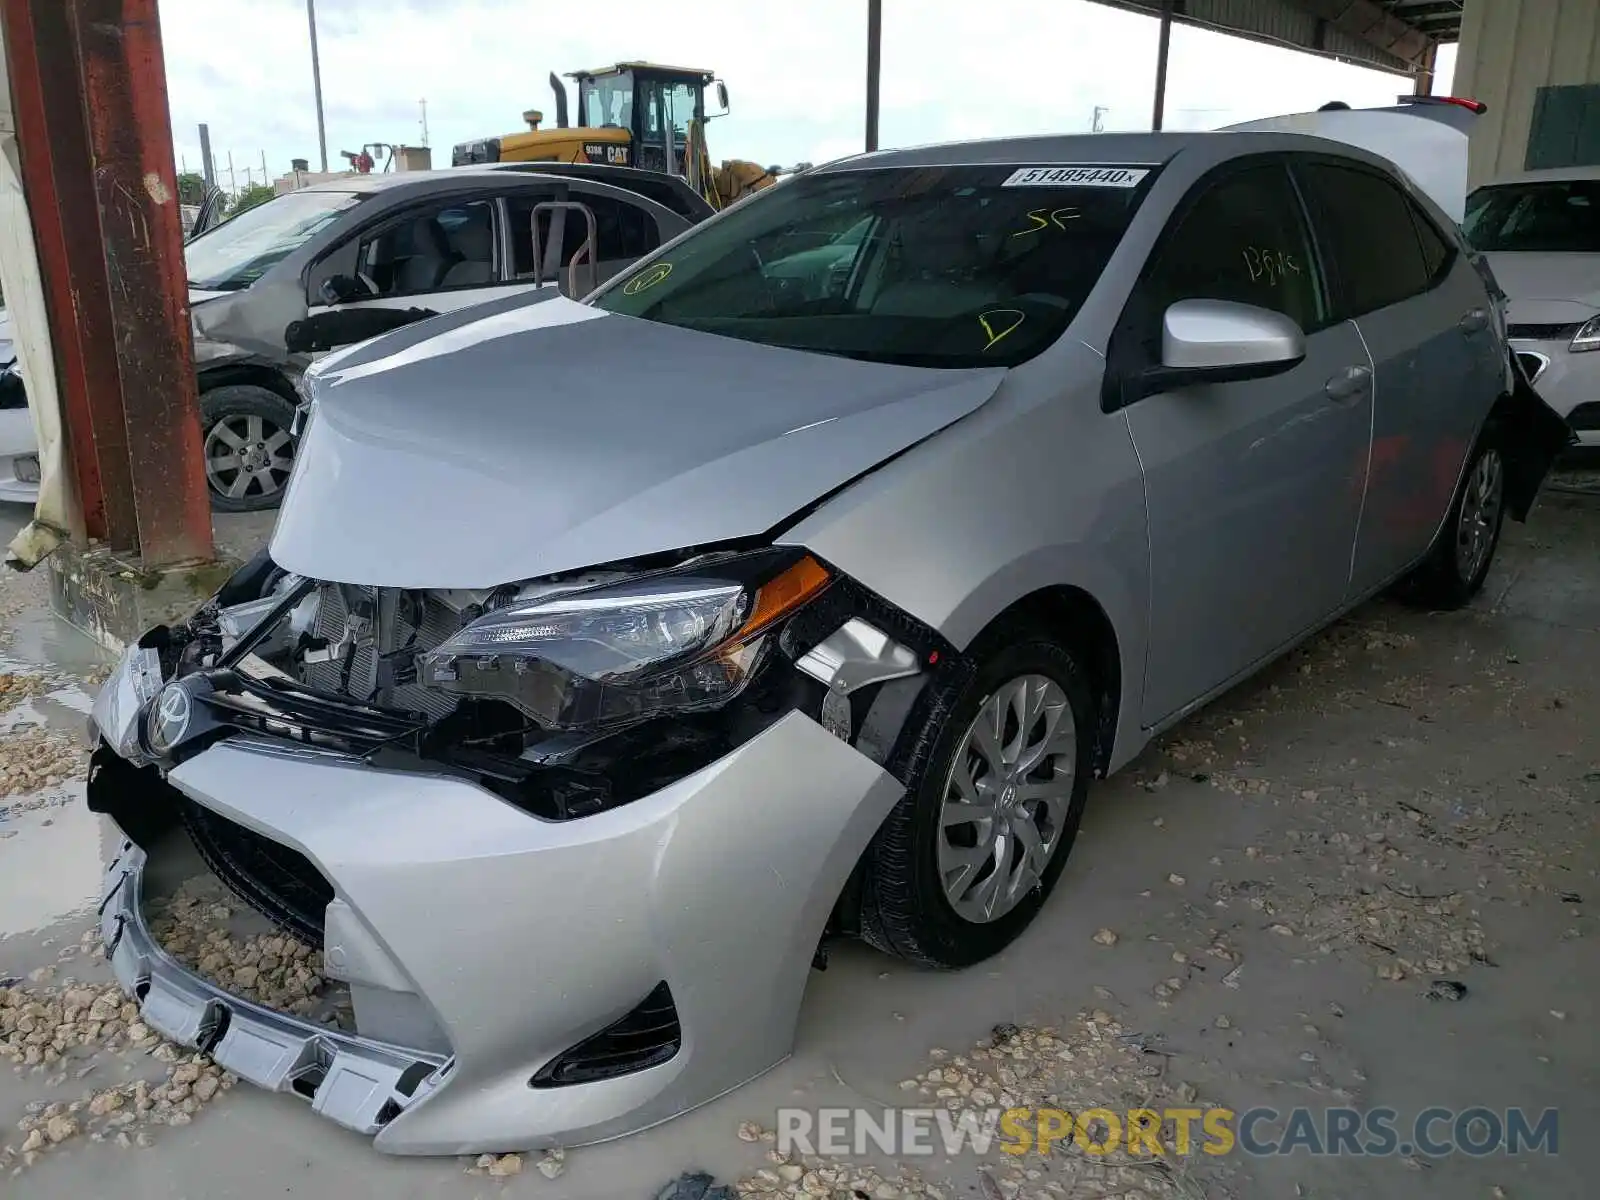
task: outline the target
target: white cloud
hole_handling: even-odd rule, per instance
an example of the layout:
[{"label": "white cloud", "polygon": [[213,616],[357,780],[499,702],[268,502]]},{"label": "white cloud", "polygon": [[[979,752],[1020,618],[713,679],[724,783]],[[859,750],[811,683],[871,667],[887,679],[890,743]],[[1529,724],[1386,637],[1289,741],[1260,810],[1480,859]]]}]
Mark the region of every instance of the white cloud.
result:
[{"label": "white cloud", "polygon": [[[636,57],[715,70],[728,82],[733,114],[709,127],[713,155],[777,163],[824,160],[860,149],[863,134],[865,3],[860,0],[812,0],[803,6],[760,0],[704,0],[690,8],[627,0],[582,9],[527,0],[318,0],[318,30],[330,168],[343,166],[339,153],[367,142],[418,142],[424,96],[435,163],[447,166],[452,143],[518,129],[522,110],[536,106],[554,118],[546,75]],[[1083,0],[885,0],[881,136],[884,145],[1030,133],[1087,131],[1096,106],[1105,106],[1107,129],[1149,128],[1157,23]],[[295,156],[318,162],[306,9],[302,0],[162,0],[161,13],[177,156],[193,168],[200,162],[196,124],[206,122],[225,178],[230,151],[242,186],[245,172],[282,174]],[[1168,128],[1204,128],[1342,99],[1354,105],[1386,103],[1407,87],[1402,78],[1181,26],[1174,31],[1166,110]]]}]

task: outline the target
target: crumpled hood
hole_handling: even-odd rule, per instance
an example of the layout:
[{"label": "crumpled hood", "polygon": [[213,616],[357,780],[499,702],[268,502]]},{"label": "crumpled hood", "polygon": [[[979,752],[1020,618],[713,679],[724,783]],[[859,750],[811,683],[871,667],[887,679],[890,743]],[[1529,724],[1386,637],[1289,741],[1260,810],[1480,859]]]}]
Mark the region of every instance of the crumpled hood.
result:
[{"label": "crumpled hood", "polygon": [[1485,254],[1496,279],[1508,296],[1513,320],[1534,321],[1545,319],[1534,315],[1532,306],[1546,302],[1568,302],[1584,306],[1591,310],[1600,309],[1600,254],[1521,252],[1498,251]]},{"label": "crumpled hood", "polygon": [[549,294],[513,297],[418,323],[322,359],[305,377],[314,402],[270,546],[283,569],[324,580],[406,588],[479,588],[648,554],[763,534],[806,505],[981,406],[998,389],[1005,369],[954,371],[892,366],[769,347],[619,316]]}]

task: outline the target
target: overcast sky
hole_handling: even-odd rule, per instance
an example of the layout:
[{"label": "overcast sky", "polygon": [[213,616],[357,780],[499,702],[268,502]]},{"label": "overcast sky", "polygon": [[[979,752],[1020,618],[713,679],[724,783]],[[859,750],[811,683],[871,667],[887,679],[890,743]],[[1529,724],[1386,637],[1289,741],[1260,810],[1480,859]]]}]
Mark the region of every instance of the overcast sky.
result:
[{"label": "overcast sky", "polygon": [[[712,156],[782,164],[823,161],[862,149],[866,0],[701,0],[688,6],[651,0],[552,3],[546,0],[316,0],[330,169],[343,167],[339,154],[368,142],[420,143],[423,97],[435,166],[448,166],[453,143],[519,129],[521,111],[537,106],[554,122],[546,75],[636,58],[715,70],[729,85],[733,112],[708,130]],[[1099,105],[1108,130],[1149,128],[1158,22],[1082,0],[885,0],[881,140],[887,146],[960,138],[1088,130]],[[199,169],[198,124],[206,121],[225,187],[229,151],[243,187],[245,169],[283,174],[295,156],[319,165],[305,0],[160,0],[177,157]],[[1355,106],[1389,103],[1408,86],[1402,78],[1177,25],[1173,36],[1167,100],[1167,128],[1204,128],[1343,100]],[[1442,53],[1437,91],[1447,91],[1455,48]]]}]

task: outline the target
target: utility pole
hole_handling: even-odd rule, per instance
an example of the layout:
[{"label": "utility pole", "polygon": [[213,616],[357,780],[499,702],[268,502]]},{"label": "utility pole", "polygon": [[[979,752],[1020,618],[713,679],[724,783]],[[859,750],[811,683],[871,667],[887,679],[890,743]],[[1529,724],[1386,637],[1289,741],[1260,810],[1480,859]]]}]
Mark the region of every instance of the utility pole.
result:
[{"label": "utility pole", "polygon": [[307,0],[307,6],[315,103],[321,168],[322,173],[327,173],[328,165],[319,61],[314,4],[314,0]]},{"label": "utility pole", "polygon": [[228,168],[230,183],[230,190],[233,196],[237,199],[238,193],[235,171],[231,151],[228,151]]},{"label": "utility pole", "polygon": [[270,183],[268,172],[267,161],[264,149],[261,153],[261,161],[264,183]]},{"label": "utility pole", "polygon": [[201,123],[199,127],[199,137],[202,161],[202,172],[208,192],[215,185],[215,175],[214,160],[211,152],[208,125]]},{"label": "utility pole", "polygon": [[429,133],[427,119],[427,102],[426,98],[419,99],[420,113],[421,137],[421,145],[425,148],[429,146]]},{"label": "utility pole", "polygon": [[868,0],[868,9],[865,148],[868,153],[878,150],[879,125],[881,58],[882,0]]}]

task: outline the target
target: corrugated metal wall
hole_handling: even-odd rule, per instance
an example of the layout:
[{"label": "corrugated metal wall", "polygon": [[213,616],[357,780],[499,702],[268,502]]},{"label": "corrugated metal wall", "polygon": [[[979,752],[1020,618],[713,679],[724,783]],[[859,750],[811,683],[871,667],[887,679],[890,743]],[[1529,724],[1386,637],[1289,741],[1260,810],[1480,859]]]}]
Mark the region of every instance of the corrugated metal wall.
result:
[{"label": "corrugated metal wall", "polygon": [[1466,0],[1453,92],[1481,100],[1489,107],[1473,132],[1470,183],[1475,184],[1523,170],[1537,89],[1551,85],[1600,83],[1600,0]]},{"label": "corrugated metal wall", "polygon": [[[1178,6],[1174,19],[1181,23],[1205,27],[1256,40],[1308,50],[1384,70],[1408,72],[1408,65],[1383,51],[1316,18],[1289,0],[1190,0]],[[1159,17],[1162,7],[1161,0],[1098,0],[1114,6]]]}]

